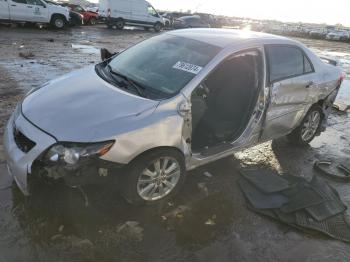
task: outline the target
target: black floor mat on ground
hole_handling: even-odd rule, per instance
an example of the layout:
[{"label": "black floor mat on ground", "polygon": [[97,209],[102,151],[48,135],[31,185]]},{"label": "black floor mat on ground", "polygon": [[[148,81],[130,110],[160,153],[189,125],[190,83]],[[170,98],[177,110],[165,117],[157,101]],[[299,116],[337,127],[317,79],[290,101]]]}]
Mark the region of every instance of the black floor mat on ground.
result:
[{"label": "black floor mat on ground", "polygon": [[305,209],[314,219],[318,221],[322,221],[326,219],[334,216],[344,212],[347,208],[340,199],[338,195],[334,189],[325,182],[318,177],[314,176],[310,183],[314,190],[318,192],[322,197],[325,201],[318,205],[312,206]]},{"label": "black floor mat on ground", "polygon": [[255,208],[262,209],[271,209],[280,208],[280,207],[288,202],[288,198],[279,193],[274,193],[266,194],[260,191],[255,186],[245,179],[241,177],[241,179],[237,180],[245,196],[253,207]]},{"label": "black floor mat on ground", "polygon": [[[310,182],[300,177],[285,175],[281,178],[283,182],[279,181],[270,188],[267,184],[271,175],[270,171],[255,172],[253,175],[247,175],[246,171],[242,173],[242,178],[238,181],[243,193],[248,201],[248,209],[269,217],[305,232],[309,232],[316,231],[345,242],[350,242],[350,226],[347,221],[345,215],[346,207],[341,200],[337,191],[320,178],[315,175]],[[285,180],[289,186],[283,190],[279,190],[285,186]],[[271,180],[276,181],[274,176]],[[266,191],[273,192],[268,194]]]},{"label": "black floor mat on ground", "polygon": [[266,193],[270,193],[279,192],[289,188],[289,182],[276,173],[272,171],[268,170],[243,170],[245,171],[241,171],[242,176],[251,182],[255,187],[259,189],[263,192]]},{"label": "black floor mat on ground", "polygon": [[344,214],[340,214],[331,218],[325,220],[320,222],[313,219],[307,212],[303,211],[297,211],[296,214],[297,225],[306,228],[315,230],[323,233],[336,239],[346,242],[350,242],[350,228],[345,219]]},{"label": "black floor mat on ground", "polygon": [[281,211],[285,213],[290,213],[302,209],[316,205],[320,204],[325,201],[318,193],[317,191],[310,187],[300,187],[297,192],[293,195],[289,197],[289,202],[283,206],[282,205]]}]

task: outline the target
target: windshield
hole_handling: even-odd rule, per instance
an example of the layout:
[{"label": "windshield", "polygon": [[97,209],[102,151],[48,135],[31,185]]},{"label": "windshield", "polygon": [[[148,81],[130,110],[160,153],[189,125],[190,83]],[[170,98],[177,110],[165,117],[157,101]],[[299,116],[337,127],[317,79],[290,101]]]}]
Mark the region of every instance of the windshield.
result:
[{"label": "windshield", "polygon": [[185,38],[164,34],[144,41],[126,50],[110,61],[109,65],[110,69],[121,74],[145,87],[145,92],[150,92],[157,93],[157,97],[170,97],[176,94],[206,66],[220,50],[219,47],[202,42]]}]

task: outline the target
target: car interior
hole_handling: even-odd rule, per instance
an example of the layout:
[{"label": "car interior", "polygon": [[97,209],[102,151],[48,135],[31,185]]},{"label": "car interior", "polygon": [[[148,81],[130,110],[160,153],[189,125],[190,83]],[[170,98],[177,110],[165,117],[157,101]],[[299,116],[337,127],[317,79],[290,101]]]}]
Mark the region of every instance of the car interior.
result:
[{"label": "car interior", "polygon": [[253,112],[259,93],[262,83],[263,70],[262,55],[258,50],[250,50],[235,55],[222,62],[194,91],[191,98],[192,106],[192,150],[196,152],[200,152],[211,147],[228,142],[232,142],[240,136],[246,127]]}]

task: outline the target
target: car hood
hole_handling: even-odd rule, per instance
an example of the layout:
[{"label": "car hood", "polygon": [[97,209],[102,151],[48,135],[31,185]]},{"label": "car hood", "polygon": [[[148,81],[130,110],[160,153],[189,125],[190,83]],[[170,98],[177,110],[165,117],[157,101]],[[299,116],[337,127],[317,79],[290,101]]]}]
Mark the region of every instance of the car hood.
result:
[{"label": "car hood", "polygon": [[126,92],[106,82],[97,75],[93,67],[89,67],[66,75],[45,85],[41,88],[27,96],[22,103],[22,112],[25,117],[36,126],[50,134],[60,141],[88,142],[101,140],[115,135],[127,126],[138,120],[140,116],[149,112],[153,112],[160,102],[147,99]]}]

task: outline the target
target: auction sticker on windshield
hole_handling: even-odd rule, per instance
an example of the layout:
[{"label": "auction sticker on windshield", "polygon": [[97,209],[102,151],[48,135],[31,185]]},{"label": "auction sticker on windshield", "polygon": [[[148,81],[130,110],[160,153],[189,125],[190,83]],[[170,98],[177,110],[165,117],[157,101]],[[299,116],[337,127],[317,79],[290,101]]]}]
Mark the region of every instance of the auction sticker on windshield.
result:
[{"label": "auction sticker on windshield", "polygon": [[197,75],[202,69],[202,67],[192,64],[184,62],[179,61],[172,67],[175,69],[182,70],[190,73],[195,74]]}]

